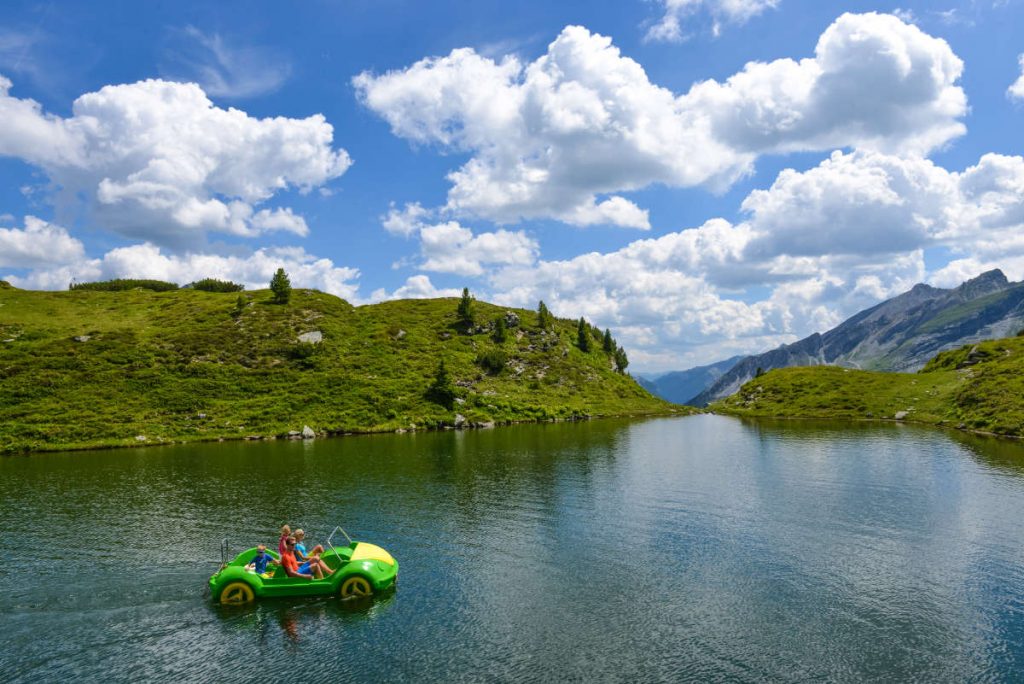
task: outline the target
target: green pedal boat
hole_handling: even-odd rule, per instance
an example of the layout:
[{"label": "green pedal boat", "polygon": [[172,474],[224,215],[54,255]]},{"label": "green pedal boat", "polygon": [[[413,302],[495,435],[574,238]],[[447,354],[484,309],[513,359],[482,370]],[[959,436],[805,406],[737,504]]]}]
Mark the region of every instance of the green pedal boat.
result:
[{"label": "green pedal boat", "polygon": [[[222,568],[208,580],[212,598],[222,604],[241,604],[250,602],[258,598],[336,595],[343,599],[368,597],[392,587],[397,580],[398,562],[383,548],[370,543],[353,541],[340,527],[336,527],[327,540],[327,549],[319,556],[335,573],[320,580],[288,577],[280,565],[270,566],[268,574],[260,575],[245,568],[257,554],[257,547],[247,549],[228,561],[227,539],[222,542]],[[340,532],[348,541],[348,545],[336,548],[332,543],[333,537]],[[274,560],[280,560],[278,553],[266,550]]]}]

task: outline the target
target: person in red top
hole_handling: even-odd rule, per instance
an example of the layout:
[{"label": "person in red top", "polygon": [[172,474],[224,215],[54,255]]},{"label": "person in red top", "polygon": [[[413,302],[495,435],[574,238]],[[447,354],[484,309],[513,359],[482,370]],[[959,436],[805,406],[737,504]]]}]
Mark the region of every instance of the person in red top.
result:
[{"label": "person in red top", "polygon": [[285,573],[288,577],[300,577],[308,579],[313,579],[314,575],[299,572],[298,564],[294,554],[295,541],[293,537],[286,537],[284,542],[285,550],[281,554],[281,563],[284,569]]}]

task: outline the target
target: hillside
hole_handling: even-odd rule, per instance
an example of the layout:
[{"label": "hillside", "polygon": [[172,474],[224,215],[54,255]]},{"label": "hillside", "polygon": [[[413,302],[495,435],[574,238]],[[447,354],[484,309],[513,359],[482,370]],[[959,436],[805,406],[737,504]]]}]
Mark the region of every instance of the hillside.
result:
[{"label": "hillside", "polygon": [[[0,288],[0,451],[8,452],[235,438],[284,436],[307,425],[319,434],[433,428],[460,423],[465,425],[678,411],[647,393],[627,375],[619,374],[597,340],[588,354],[576,348],[576,322],[556,319],[549,330],[538,329],[536,312],[511,309],[521,323],[510,328],[507,342],[498,344],[491,331],[478,328],[471,335],[456,320],[457,299],[405,300],[358,307],[318,291],[294,290],[289,305],[272,304],[270,291],[245,291],[243,310],[235,312],[238,294],[197,291],[37,292],[7,287]],[[450,409],[425,398],[442,358],[456,384],[458,397]],[[476,301],[476,320],[487,324],[511,310]],[[498,357],[497,372],[484,370],[477,357],[486,352]],[[299,343],[298,336],[319,331],[320,343]]]},{"label": "hillside", "polygon": [[803,367],[773,370],[747,383],[735,394],[710,406],[715,411],[742,416],[770,416],[796,418],[894,419],[936,424],[1017,437],[1024,436],[1024,336],[988,341],[940,353],[917,373],[894,373],[848,369],[831,366]]},{"label": "hillside", "polygon": [[758,367],[764,370],[797,366],[831,365],[868,370],[893,371],[917,371],[936,353],[969,343],[1012,335],[1024,326],[1024,283],[1010,283],[1001,271],[993,269],[953,289],[942,289],[920,284],[905,293],[858,313],[835,328],[822,334],[816,333],[800,341],[742,360],[693,400],[694,405],[702,406],[731,394],[756,375]]},{"label": "hillside", "polygon": [[639,380],[640,384],[657,396],[677,404],[692,404],[693,399],[705,389],[716,381],[736,364],[745,357],[736,356],[729,359],[712,364],[697,367],[681,371],[674,371],[660,375],[653,379]]}]

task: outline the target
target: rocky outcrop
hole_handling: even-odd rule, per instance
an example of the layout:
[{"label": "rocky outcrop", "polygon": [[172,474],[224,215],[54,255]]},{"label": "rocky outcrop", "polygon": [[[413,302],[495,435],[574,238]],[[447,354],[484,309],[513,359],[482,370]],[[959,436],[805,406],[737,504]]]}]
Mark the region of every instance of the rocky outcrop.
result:
[{"label": "rocky outcrop", "polygon": [[744,358],[702,392],[686,403],[701,406],[732,394],[761,370],[796,366],[835,365],[871,370],[910,372],[918,370],[932,357],[939,352],[986,339],[1011,336],[1024,326],[1024,283],[1010,283],[1001,271],[993,269],[953,289],[943,289],[920,284],[905,293],[858,313],[835,328],[822,334],[816,333],[795,343],[761,354]]}]

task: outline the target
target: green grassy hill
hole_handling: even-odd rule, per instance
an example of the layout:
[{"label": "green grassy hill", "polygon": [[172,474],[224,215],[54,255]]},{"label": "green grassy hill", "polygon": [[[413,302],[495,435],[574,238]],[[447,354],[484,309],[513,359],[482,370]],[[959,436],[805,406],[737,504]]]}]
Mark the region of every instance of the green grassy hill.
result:
[{"label": "green grassy hill", "polygon": [[[0,286],[0,451],[8,452],[284,435],[308,425],[319,434],[433,428],[454,424],[458,413],[470,424],[668,412],[680,409],[651,396],[628,376],[615,372],[612,359],[597,340],[588,354],[576,348],[576,323],[557,318],[550,330],[539,330],[534,311],[516,310],[521,322],[500,345],[489,330],[469,334],[456,320],[457,299],[407,300],[355,307],[334,296],[310,290],[294,290],[289,305],[273,304],[270,291],[248,291],[241,314],[235,311],[238,295],[185,289],[162,293],[147,290],[43,292],[19,290]],[[443,358],[460,395],[450,409],[424,397]],[[508,362],[498,373],[488,372],[477,360],[482,353],[504,352]],[[476,301],[476,321],[489,323],[508,309]],[[299,343],[299,334],[321,331],[320,344]]]},{"label": "green grassy hill", "polygon": [[735,415],[816,418],[897,419],[943,425],[1010,436],[1024,436],[1024,337],[987,341],[938,354],[917,374],[860,371],[829,366],[789,368],[771,371],[746,383],[736,394],[712,405],[711,410]]}]

